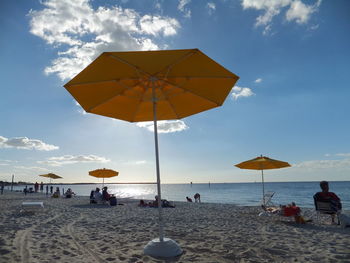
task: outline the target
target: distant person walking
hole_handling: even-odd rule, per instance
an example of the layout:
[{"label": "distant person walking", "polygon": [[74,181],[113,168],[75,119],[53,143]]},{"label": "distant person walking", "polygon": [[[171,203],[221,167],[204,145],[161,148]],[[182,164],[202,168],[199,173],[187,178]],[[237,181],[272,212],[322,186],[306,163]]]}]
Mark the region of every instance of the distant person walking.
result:
[{"label": "distant person walking", "polygon": [[44,189],[44,185],[42,181],[40,185],[40,192],[42,193]]},{"label": "distant person walking", "polygon": [[1,195],[3,195],[4,187],[4,183],[2,180],[0,183],[0,191]]},{"label": "distant person walking", "polygon": [[47,184],[46,186],[46,195],[48,195],[49,190],[49,186]]},{"label": "distant person walking", "polygon": [[37,193],[39,189],[39,184],[36,182],[34,185],[35,193]]},{"label": "distant person walking", "polygon": [[27,185],[26,185],[23,191],[25,196],[26,195],[27,195],[28,190]]},{"label": "distant person walking", "polygon": [[50,186],[50,194],[53,194],[53,186]]}]

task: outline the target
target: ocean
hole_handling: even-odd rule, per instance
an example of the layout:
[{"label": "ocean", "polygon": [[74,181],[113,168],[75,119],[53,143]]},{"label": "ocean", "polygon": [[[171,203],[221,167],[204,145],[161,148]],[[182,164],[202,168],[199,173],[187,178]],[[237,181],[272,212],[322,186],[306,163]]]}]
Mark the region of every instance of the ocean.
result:
[{"label": "ocean", "polygon": [[[193,198],[195,193],[200,193],[202,202],[215,203],[220,203],[233,204],[243,206],[254,206],[258,205],[262,198],[262,183],[230,183],[192,184],[162,184],[161,188],[162,194],[162,199],[174,201],[186,201],[186,196]],[[319,182],[267,182],[265,185],[265,192],[270,191],[276,192],[272,200],[275,204],[287,204],[293,202],[302,207],[314,207],[313,200],[314,193],[320,191]],[[157,192],[156,184],[105,184],[110,192],[121,198],[146,199],[153,200]],[[350,181],[329,182],[330,187],[330,191],[335,192],[341,198],[344,210],[350,210]],[[91,190],[97,187],[102,187],[102,184],[57,184],[57,186],[66,190],[70,188],[78,195],[85,196],[89,196]],[[22,190],[24,187],[16,187],[15,190]],[[30,188],[32,185],[28,185]]]}]

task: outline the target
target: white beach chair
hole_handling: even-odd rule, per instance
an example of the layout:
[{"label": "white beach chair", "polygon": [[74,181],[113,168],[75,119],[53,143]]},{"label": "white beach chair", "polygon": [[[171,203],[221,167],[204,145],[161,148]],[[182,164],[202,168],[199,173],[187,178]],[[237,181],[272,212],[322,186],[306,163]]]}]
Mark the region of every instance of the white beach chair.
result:
[{"label": "white beach chair", "polygon": [[262,200],[261,201],[261,205],[263,205],[267,207],[270,206],[276,206],[272,201],[273,195],[274,197],[275,192],[269,191],[270,192],[266,192],[264,195]]},{"label": "white beach chair", "polygon": [[44,202],[40,201],[24,201],[26,202],[22,202],[21,209],[20,213],[21,212],[33,212],[42,211],[44,208]]}]

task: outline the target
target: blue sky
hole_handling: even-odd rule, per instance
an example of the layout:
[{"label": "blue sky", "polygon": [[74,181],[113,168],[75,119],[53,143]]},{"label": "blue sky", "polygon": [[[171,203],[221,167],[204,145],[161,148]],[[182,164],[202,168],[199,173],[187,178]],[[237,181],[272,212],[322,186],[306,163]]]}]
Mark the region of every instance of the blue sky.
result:
[{"label": "blue sky", "polygon": [[109,182],[151,182],[156,180],[153,132],[147,123],[134,124],[85,113],[62,86],[103,51],[111,51],[197,48],[240,77],[223,106],[180,120],[159,123],[159,140],[162,183],[213,182],[252,182],[261,180],[259,171],[240,170],[233,165],[261,154],[293,164],[291,168],[266,171],[266,181],[350,180],[350,128],[349,119],[350,33],[350,2],[346,0],[331,1],[311,0],[256,1],[252,0],[219,0],[215,1],[193,0],[168,1],[156,0],[91,1],[85,0],[2,0],[0,6],[0,26],[1,30],[0,49],[1,94],[0,99],[0,180],[10,181],[13,173],[18,181],[40,181],[38,174],[53,172],[65,178],[60,182],[99,182],[88,174],[89,170],[106,167],[119,171],[120,175]]}]

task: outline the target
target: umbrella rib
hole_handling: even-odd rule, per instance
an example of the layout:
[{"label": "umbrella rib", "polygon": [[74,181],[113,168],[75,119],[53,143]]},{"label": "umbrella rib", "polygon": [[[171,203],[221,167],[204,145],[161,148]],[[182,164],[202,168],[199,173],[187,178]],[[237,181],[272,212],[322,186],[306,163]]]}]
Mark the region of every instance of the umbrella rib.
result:
[{"label": "umbrella rib", "polygon": [[68,87],[81,86],[95,84],[99,84],[113,82],[120,82],[122,80],[137,80],[141,79],[138,77],[134,77],[136,78],[121,78],[108,80],[96,81],[87,82],[77,83],[69,85],[66,86]]},{"label": "umbrella rib", "polygon": [[177,64],[189,57],[194,55],[194,54],[198,53],[199,50],[197,49],[193,50],[192,50],[188,53],[181,57],[177,60],[173,62],[169,65],[164,68],[156,73],[155,75],[156,75],[163,71],[163,70],[167,70],[166,71],[165,77],[167,78],[169,73],[170,73],[171,69]]},{"label": "umbrella rib", "polygon": [[179,79],[183,78],[188,79],[214,79],[212,78],[219,79],[235,79],[231,76],[172,76],[170,77],[166,77],[169,79]]},{"label": "umbrella rib", "polygon": [[120,58],[117,56],[110,54],[109,53],[109,57],[110,57],[123,63],[131,67],[136,70],[139,76],[140,76],[140,73],[142,73],[148,76],[150,76],[150,74],[144,71],[138,67],[121,58]]},{"label": "umbrella rib", "polygon": [[[185,91],[186,92],[190,93],[198,97],[203,98],[213,103],[218,106],[220,105],[220,104],[208,98],[201,95],[197,94],[194,92],[190,90],[180,86],[178,86],[174,84],[172,84],[172,83],[165,80],[163,81],[165,82],[171,86],[173,86],[175,88],[181,89]],[[184,83],[183,85],[185,85]]]},{"label": "umbrella rib", "polygon": [[137,108],[134,113],[133,116],[133,120],[135,123],[135,119],[138,112],[140,108],[141,104],[140,102],[144,101],[143,100],[144,95],[146,91],[147,90],[144,90],[142,96],[141,94],[141,99],[139,99],[139,103],[137,104]]},{"label": "umbrella rib", "polygon": [[[103,101],[96,104],[88,109],[87,112],[90,112],[97,107],[106,103],[110,101],[116,97],[120,96],[120,91],[119,93],[114,95]],[[120,85],[123,89],[124,87],[124,91],[126,90],[130,90],[138,84],[141,82],[136,83],[133,87],[132,85],[132,87],[124,85],[125,84],[120,83],[120,81],[115,81],[117,80],[113,81],[118,85]]]},{"label": "umbrella rib", "polygon": [[180,117],[178,113],[176,112],[175,108],[170,99],[164,91],[160,88],[161,89],[159,89],[167,100],[176,117],[178,118],[176,119],[180,119]]}]

